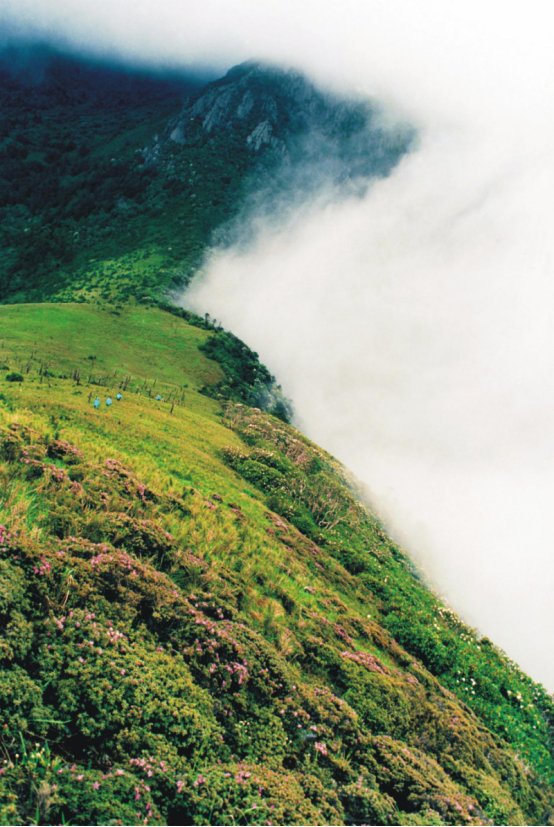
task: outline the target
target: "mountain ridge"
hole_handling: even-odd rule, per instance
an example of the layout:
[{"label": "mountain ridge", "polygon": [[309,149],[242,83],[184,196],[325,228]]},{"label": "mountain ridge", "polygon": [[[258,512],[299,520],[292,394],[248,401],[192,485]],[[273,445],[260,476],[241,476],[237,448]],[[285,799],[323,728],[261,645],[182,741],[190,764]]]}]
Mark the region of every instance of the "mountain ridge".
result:
[{"label": "mountain ridge", "polygon": [[[5,250],[0,267],[0,301],[58,300],[159,301],[191,279],[216,233],[220,239],[256,193],[256,209],[274,213],[289,208],[291,197],[307,199],[325,187],[345,191],[365,186],[373,176],[386,174],[409,145],[408,133],[385,131],[374,120],[372,107],[325,96],[301,76],[254,64],[198,89],[198,80],[194,82],[84,64],[53,54],[50,65],[41,52],[39,78],[29,91],[28,82],[4,70],[0,104],[5,113],[0,134],[0,242]],[[213,106],[228,117],[230,104],[251,94],[253,109],[219,132]],[[261,105],[275,111],[275,121],[250,121]],[[211,129],[206,132],[194,107],[210,110]],[[311,101],[312,117],[301,116],[305,101]],[[182,129],[187,122],[187,137],[171,140]],[[191,103],[182,108],[182,98],[192,94]],[[258,144],[253,152],[248,137]]]}]

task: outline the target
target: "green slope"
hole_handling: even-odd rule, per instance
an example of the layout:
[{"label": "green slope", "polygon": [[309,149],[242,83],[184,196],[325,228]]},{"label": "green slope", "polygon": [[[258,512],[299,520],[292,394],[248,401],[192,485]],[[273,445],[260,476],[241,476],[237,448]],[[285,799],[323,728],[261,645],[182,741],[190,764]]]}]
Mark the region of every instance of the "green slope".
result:
[{"label": "green slope", "polygon": [[[548,823],[553,813],[551,736],[553,701],[487,640],[479,637],[433,596],[374,516],[361,505],[342,467],[287,424],[238,402],[212,399],[201,388],[221,383],[225,368],[207,357],[204,343],[216,334],[157,309],[48,305],[0,307],[0,617],[1,823],[421,824]],[[103,400],[123,387],[123,399],[108,407]],[[103,401],[98,411],[90,404],[97,394]]]}]

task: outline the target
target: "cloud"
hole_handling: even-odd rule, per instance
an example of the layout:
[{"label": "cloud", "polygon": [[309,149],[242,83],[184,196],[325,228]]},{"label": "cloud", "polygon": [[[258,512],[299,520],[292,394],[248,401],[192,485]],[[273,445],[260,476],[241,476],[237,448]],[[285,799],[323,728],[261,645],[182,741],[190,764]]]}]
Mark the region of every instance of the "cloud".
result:
[{"label": "cloud", "polygon": [[[554,435],[549,414],[554,397],[551,337],[552,285],[533,281],[521,264],[516,228],[499,209],[508,197],[507,185],[464,215],[456,184],[461,188],[468,158],[443,158],[444,146],[409,157],[391,178],[375,184],[369,198],[330,206],[277,235],[269,228],[247,252],[217,251],[207,263],[205,276],[184,299],[190,306],[209,311],[257,348],[294,398],[301,428],[344,460],[369,487],[372,499],[397,537],[419,560],[438,586],[467,619],[508,649],[523,665],[546,682],[552,679],[546,650],[551,620],[553,530],[549,515],[554,476],[548,460],[554,448]],[[446,176],[445,167],[460,170],[456,176]],[[451,203],[444,195],[444,186],[452,188]],[[434,187],[429,180],[430,169],[435,169]]]},{"label": "cloud", "polygon": [[366,196],[304,206],[285,229],[267,220],[248,249],[215,250],[187,301],[217,317],[258,350],[294,399],[300,423],[310,435],[345,461],[366,484],[395,534],[420,561],[453,605],[533,674],[554,688],[554,668],[548,650],[554,627],[552,603],[554,531],[549,511],[554,492],[554,237],[551,201],[554,184],[554,53],[551,47],[552,13],[547,2],[404,0],[302,0],[206,0],[201,4],[155,1],[10,0],[3,8],[4,26],[69,41],[82,48],[125,55],[146,62],[224,66],[257,56],[302,69],[329,89],[378,97],[393,115],[409,119],[421,133],[418,150],[406,157],[390,177],[373,185]]}]

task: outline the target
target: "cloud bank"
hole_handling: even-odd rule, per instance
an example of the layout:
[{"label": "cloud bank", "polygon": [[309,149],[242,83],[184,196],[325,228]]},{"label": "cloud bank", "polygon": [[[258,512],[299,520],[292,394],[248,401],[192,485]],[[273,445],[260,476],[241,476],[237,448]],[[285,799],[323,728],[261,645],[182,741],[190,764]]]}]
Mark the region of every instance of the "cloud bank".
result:
[{"label": "cloud bank", "polygon": [[285,229],[266,221],[248,248],[213,251],[203,277],[184,300],[199,310],[210,312],[260,352],[295,402],[299,423],[307,433],[347,463],[368,486],[373,500],[396,536],[419,561],[451,603],[535,676],[554,688],[554,667],[548,654],[553,631],[554,531],[550,510],[554,494],[554,215],[554,55],[550,41],[552,23],[548,2],[373,1],[209,0],[196,4],[167,0],[98,0],[94,5],[80,0],[3,0],[4,27],[69,41],[79,47],[156,63],[225,66],[256,56],[299,68],[332,90],[377,97],[394,116],[410,120],[420,131],[420,144],[387,179],[374,183],[366,196],[302,208]]}]

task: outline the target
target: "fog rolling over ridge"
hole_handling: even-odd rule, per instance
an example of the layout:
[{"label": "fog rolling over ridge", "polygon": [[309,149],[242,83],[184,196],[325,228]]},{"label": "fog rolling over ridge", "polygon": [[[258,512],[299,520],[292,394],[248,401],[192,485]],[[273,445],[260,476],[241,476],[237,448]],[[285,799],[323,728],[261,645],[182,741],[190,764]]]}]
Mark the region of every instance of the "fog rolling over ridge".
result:
[{"label": "fog rolling over ridge", "polygon": [[[276,236],[269,229],[248,252],[219,251],[207,262],[206,275],[183,297],[187,305],[215,316],[258,349],[294,400],[300,427],[343,460],[370,487],[372,500],[396,535],[463,615],[502,645],[533,674],[553,685],[547,651],[552,625],[552,525],[549,516],[554,480],[550,459],[554,443],[547,407],[554,391],[547,340],[550,305],[542,304],[551,286],[530,298],[524,291],[507,236],[502,265],[496,257],[493,269],[484,265],[498,238],[486,232],[476,244],[474,221],[491,221],[490,215],[457,220],[430,214],[433,192],[422,195],[417,186],[426,166],[418,156],[407,157],[391,178],[375,183],[368,197],[317,210]],[[462,246],[459,261],[444,263],[450,246]],[[437,182],[436,200],[441,200],[442,182]]]},{"label": "fog rolling over ridge", "polygon": [[7,4],[7,21],[19,29],[114,54],[173,64],[210,63],[221,68],[255,57],[300,69],[329,90],[377,98],[392,117],[415,125],[420,141],[387,178],[373,182],[364,197],[319,198],[298,207],[286,224],[244,216],[246,244],[214,250],[183,303],[210,313],[256,348],[293,398],[299,422],[306,432],[350,466],[365,483],[388,525],[462,615],[499,643],[528,671],[554,689],[554,665],[551,660],[554,528],[550,512],[554,495],[554,210],[554,54],[550,45],[551,13],[547,2],[467,2],[350,0],[344,3],[243,0],[237,4],[207,0],[197,9],[173,0],[139,0],[130,15],[126,0],[101,0],[93,5],[80,0],[20,0]]},{"label": "fog rolling over ridge", "polygon": [[182,298],[188,307],[210,313],[256,348],[293,398],[300,428],[343,460],[368,485],[372,500],[392,530],[455,608],[539,679],[554,687],[554,668],[547,650],[554,631],[552,555],[554,530],[550,513],[554,490],[554,323],[553,237],[548,204],[554,183],[554,159],[540,115],[494,101],[491,83],[490,113],[461,111],[459,122],[421,119],[420,146],[405,157],[388,178],[374,182],[365,198],[343,199],[340,203],[303,205],[285,229],[269,219],[261,229],[251,246],[215,250],[206,262],[204,274]]}]

